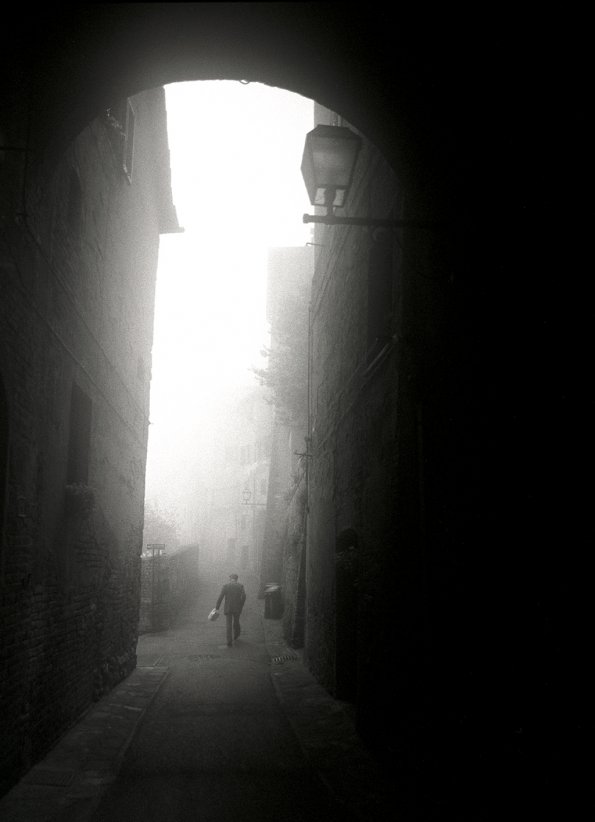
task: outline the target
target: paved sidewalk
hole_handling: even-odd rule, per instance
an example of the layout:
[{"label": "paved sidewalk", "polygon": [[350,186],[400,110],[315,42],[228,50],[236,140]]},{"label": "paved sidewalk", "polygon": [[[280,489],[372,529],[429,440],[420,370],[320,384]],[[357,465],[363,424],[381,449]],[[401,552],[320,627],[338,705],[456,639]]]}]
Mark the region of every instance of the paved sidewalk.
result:
[{"label": "paved sidewalk", "polygon": [[249,596],[242,620],[242,635],[231,649],[225,645],[225,620],[209,623],[206,618],[223,580],[204,578],[195,606],[169,630],[139,637],[135,672],[93,707],[29,773],[0,802],[0,819],[6,822],[92,822],[142,819],[180,822],[191,819],[241,822],[245,820],[368,820],[390,808],[389,788],[356,733],[349,713],[322,688],[303,665],[300,652],[289,648],[283,640],[280,620],[263,619],[264,603],[256,598],[257,580],[243,578]]},{"label": "paved sidewalk", "polygon": [[17,785],[0,800],[0,819],[4,822],[38,822],[87,819],[105,789],[115,778],[123,758],[140,721],[167,675],[169,669],[162,667],[138,667],[130,676],[89,710],[84,716],[59,742],[43,760],[33,767]]}]

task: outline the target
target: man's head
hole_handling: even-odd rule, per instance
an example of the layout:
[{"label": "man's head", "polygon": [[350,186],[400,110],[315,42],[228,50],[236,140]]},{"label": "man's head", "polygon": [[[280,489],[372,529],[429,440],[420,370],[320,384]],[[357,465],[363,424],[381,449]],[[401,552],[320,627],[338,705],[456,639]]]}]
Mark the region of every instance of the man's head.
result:
[{"label": "man's head", "polygon": [[230,574],[229,577],[231,581],[237,582],[238,579],[238,575],[236,574]]}]

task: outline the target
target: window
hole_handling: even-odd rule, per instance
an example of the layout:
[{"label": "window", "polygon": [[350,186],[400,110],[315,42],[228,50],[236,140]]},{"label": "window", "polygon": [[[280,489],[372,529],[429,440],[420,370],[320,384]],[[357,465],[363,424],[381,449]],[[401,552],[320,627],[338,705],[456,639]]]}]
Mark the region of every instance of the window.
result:
[{"label": "window", "polygon": [[92,402],[77,384],[73,384],[71,398],[70,421],[67,478],[67,484],[87,484],[88,476]]}]

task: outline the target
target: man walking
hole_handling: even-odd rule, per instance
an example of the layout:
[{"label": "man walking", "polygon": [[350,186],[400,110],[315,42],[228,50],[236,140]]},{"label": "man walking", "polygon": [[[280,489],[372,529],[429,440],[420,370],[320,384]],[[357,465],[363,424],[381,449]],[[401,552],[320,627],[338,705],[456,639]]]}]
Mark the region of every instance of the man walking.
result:
[{"label": "man walking", "polygon": [[226,619],[226,627],[227,643],[228,647],[232,647],[232,625],[233,627],[233,637],[236,641],[241,633],[240,616],[246,599],[246,595],[243,584],[238,583],[238,574],[232,574],[229,576],[230,582],[223,585],[222,589],[217,601],[215,608],[219,610],[221,603],[225,598],[224,612]]}]

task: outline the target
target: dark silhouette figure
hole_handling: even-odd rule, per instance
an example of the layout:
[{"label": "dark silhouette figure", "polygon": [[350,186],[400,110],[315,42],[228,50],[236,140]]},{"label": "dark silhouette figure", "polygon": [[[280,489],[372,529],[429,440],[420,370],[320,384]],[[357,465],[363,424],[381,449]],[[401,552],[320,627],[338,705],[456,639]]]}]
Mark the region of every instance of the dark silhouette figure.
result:
[{"label": "dark silhouette figure", "polygon": [[233,626],[233,639],[237,640],[241,632],[240,617],[246,598],[244,586],[238,582],[238,574],[231,574],[229,578],[231,581],[223,586],[215,607],[218,611],[224,599],[225,600],[224,611],[226,618],[226,626],[227,646],[232,647],[232,624]]}]

